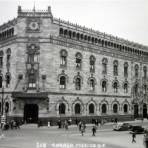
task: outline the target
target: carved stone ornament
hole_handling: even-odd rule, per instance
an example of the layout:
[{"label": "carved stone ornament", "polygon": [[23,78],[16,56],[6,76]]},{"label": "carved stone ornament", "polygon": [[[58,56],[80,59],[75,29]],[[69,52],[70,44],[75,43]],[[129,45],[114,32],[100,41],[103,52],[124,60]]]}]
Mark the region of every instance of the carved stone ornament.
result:
[{"label": "carved stone ornament", "polygon": [[30,54],[39,53],[39,46],[35,44],[28,44],[27,47],[27,52]]},{"label": "carved stone ornament", "polygon": [[27,22],[27,26],[26,31],[29,32],[39,32],[40,28],[40,20],[36,18],[34,18],[30,19],[32,18],[28,18]]}]

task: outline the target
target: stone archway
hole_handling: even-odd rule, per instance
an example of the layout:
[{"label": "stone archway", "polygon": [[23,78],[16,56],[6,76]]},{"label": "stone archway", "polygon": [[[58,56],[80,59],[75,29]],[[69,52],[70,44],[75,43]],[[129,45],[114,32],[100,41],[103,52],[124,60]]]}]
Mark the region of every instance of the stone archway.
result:
[{"label": "stone archway", "polygon": [[38,121],[38,116],[39,108],[37,104],[25,104],[24,109],[24,121],[27,123],[37,123]]}]

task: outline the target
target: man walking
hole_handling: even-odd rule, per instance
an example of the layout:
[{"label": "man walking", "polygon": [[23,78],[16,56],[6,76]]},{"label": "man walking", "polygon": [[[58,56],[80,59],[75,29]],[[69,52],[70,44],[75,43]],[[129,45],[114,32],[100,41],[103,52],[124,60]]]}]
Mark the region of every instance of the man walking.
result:
[{"label": "man walking", "polygon": [[133,142],[136,143],[135,137],[136,139],[136,133],[134,131],[132,134],[132,144]]},{"label": "man walking", "polygon": [[92,131],[92,136],[95,136],[96,130],[96,126],[93,126]]}]

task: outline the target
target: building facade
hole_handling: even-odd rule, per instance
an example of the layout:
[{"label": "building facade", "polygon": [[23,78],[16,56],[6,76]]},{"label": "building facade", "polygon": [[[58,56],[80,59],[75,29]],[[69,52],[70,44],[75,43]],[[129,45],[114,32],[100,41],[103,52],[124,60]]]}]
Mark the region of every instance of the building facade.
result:
[{"label": "building facade", "polygon": [[141,116],[147,117],[148,99],[148,76],[147,72],[148,66],[148,47],[137,43],[132,42],[107,34],[61,20],[53,17],[50,6],[46,11],[36,11],[35,9],[31,11],[23,10],[20,5],[18,8],[18,17],[0,26],[0,88],[1,96],[0,109],[1,113],[6,115],[8,119],[17,118],[25,121],[26,122],[37,122],[38,120],[51,121],[68,118],[76,119],[80,118],[89,121],[99,117],[111,119],[112,118],[117,117],[121,119],[130,119]]}]

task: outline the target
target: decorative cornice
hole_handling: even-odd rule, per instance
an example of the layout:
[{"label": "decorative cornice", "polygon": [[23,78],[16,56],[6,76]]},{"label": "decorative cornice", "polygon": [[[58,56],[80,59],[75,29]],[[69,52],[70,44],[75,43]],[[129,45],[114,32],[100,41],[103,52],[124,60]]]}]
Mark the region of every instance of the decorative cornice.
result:
[{"label": "decorative cornice", "polygon": [[[80,96],[85,96],[96,97],[100,97],[105,98],[105,97],[120,98],[131,98],[131,96],[116,95],[101,94],[86,94],[82,93],[84,94],[77,93],[73,93],[59,92],[52,92],[49,91],[45,92],[33,93],[35,99],[37,96],[37,98],[41,98],[37,95],[43,95],[47,97],[49,95],[59,95],[63,96],[64,95],[75,96],[79,97]],[[29,93],[26,93],[19,91],[21,92],[12,92],[12,97],[16,97],[23,98],[24,96],[24,99],[26,94],[26,97],[30,97],[28,96],[33,94]]]},{"label": "decorative cornice", "polygon": [[81,26],[77,24],[71,23],[68,21],[62,20],[59,18],[60,19],[54,18],[53,19],[53,23],[54,23],[60,26],[67,28],[71,28],[72,30],[76,30],[80,32],[93,35],[95,38],[95,36],[101,38],[102,38],[109,41],[113,41],[117,43],[117,42],[123,44],[128,45],[126,46],[131,46],[137,48],[148,50],[148,46],[143,45],[138,43],[127,40],[124,39],[116,36],[110,35],[112,34],[107,34],[107,33],[94,30],[92,28],[88,28],[84,26]]},{"label": "decorative cornice", "polygon": [[0,26],[0,31],[13,26],[16,25],[17,21],[17,18],[15,18],[13,19],[8,21],[8,22],[1,25]]}]

